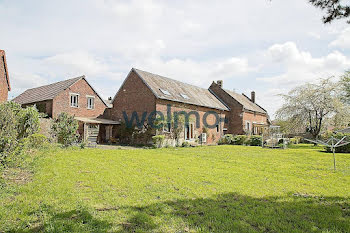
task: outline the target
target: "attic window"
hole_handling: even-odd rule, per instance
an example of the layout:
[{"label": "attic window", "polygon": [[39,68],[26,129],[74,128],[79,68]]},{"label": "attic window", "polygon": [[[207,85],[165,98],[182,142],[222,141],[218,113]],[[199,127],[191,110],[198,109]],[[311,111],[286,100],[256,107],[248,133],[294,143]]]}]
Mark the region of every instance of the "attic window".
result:
[{"label": "attic window", "polygon": [[180,96],[185,99],[189,99],[189,97],[185,94],[180,93]]},{"label": "attic window", "polygon": [[165,90],[160,88],[159,90],[165,95],[169,95],[170,96],[171,95],[169,91]]}]

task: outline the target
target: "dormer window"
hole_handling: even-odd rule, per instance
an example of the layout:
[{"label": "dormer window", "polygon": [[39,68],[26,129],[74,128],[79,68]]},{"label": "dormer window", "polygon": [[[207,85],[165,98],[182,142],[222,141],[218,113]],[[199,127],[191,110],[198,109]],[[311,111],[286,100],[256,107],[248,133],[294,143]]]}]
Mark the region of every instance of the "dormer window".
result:
[{"label": "dormer window", "polygon": [[165,95],[171,96],[170,92],[164,89],[160,89],[162,88],[158,89]]},{"label": "dormer window", "polygon": [[79,94],[71,93],[70,96],[70,106],[72,107],[76,107],[76,109],[79,105]]},{"label": "dormer window", "polygon": [[190,99],[186,94],[180,93],[180,96],[185,99]]}]

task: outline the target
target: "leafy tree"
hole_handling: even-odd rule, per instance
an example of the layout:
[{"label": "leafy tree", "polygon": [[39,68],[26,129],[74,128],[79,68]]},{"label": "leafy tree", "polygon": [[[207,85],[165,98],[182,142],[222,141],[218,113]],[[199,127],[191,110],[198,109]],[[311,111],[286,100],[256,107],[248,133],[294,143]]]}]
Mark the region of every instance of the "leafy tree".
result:
[{"label": "leafy tree", "polygon": [[295,88],[285,95],[281,95],[284,99],[285,103],[276,113],[277,119],[280,120],[289,122],[290,127],[301,128],[310,133],[315,139],[320,134],[324,121],[333,117],[338,113],[343,112],[344,106],[339,97],[339,87],[338,83],[332,82],[330,78],[326,79],[323,79],[317,84],[308,83],[304,85]]},{"label": "leafy tree", "polygon": [[63,112],[58,115],[58,116],[54,121],[52,125],[51,132],[53,136],[53,137],[57,138],[58,143],[62,144],[67,147],[68,146],[72,145],[73,143],[77,142],[79,135],[77,132],[78,128],[78,124],[77,120],[74,119],[74,116],[71,116],[64,112]]},{"label": "leafy tree", "polygon": [[[344,1],[340,0],[309,0],[310,3],[314,6],[326,11],[326,15],[323,18],[323,22],[326,23],[330,23],[334,20],[338,19],[347,18],[350,16],[350,6],[349,1],[345,1],[348,2],[344,4]],[[350,20],[348,20],[347,23],[350,23]]]}]

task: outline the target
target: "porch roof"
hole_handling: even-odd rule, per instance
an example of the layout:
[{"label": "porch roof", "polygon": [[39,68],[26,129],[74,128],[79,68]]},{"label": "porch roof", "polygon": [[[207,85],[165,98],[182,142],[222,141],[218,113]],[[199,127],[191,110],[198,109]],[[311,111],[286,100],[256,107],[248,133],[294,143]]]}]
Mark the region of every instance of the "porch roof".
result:
[{"label": "porch roof", "polygon": [[86,123],[97,124],[115,125],[119,125],[120,123],[119,121],[115,121],[107,119],[99,118],[91,118],[79,117],[75,117],[76,120]]}]

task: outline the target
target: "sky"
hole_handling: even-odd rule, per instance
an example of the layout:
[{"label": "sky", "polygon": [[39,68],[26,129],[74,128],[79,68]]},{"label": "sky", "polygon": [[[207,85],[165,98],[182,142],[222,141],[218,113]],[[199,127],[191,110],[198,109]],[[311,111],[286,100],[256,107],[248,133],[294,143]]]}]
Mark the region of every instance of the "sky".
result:
[{"label": "sky", "polygon": [[327,25],[322,24],[322,12],[309,4],[307,0],[252,0],[248,1],[228,0],[213,1],[209,0],[166,0],[162,1],[152,0],[34,0],[30,1],[16,0],[0,0],[0,48],[6,51],[9,72],[12,88],[8,98],[12,99],[27,89],[78,76],[85,75],[88,81],[103,98],[113,97],[132,67],[147,71],[206,88],[214,81],[223,80],[224,88],[249,95],[251,91],[255,90],[257,103],[266,109],[273,119],[275,111],[284,103],[279,94],[285,94],[296,86],[332,76],[337,77],[350,68],[350,26],[343,19]]}]

